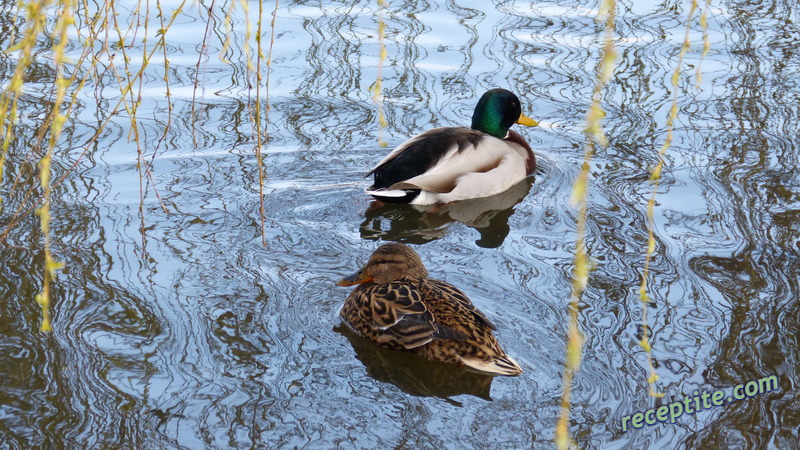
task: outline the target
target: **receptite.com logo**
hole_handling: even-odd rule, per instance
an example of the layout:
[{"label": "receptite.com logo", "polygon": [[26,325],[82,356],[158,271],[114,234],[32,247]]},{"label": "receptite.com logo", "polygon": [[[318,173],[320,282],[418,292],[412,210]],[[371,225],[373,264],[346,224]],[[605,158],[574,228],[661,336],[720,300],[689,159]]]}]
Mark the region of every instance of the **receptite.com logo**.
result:
[{"label": "receptite.com logo", "polygon": [[695,390],[692,396],[686,396],[682,400],[623,417],[621,423],[623,432],[628,431],[629,427],[637,428],[662,422],[674,423],[682,414],[692,414],[697,412],[759,395],[779,389],[777,375],[766,377],[735,386],[726,398],[726,390],[716,390],[712,392],[703,391],[702,394]]}]

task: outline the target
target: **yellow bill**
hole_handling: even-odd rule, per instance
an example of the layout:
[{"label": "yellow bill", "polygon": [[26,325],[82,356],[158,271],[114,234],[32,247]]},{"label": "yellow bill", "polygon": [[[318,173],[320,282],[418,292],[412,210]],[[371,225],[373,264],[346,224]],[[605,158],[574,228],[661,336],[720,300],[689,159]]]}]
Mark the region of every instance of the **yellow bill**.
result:
[{"label": "yellow bill", "polygon": [[522,125],[534,127],[534,126],[538,126],[539,122],[522,114],[520,114],[520,116],[516,123]]}]

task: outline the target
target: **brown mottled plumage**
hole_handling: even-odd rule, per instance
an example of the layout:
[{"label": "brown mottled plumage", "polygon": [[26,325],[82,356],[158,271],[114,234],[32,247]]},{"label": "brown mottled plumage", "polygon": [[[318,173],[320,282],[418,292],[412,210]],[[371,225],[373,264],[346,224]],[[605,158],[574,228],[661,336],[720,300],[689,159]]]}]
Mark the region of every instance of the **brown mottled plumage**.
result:
[{"label": "brown mottled plumage", "polygon": [[446,282],[430,279],[418,254],[407,245],[390,242],[378,248],[360,271],[336,283],[341,286],[360,284],[348,297],[340,313],[341,317],[356,331],[370,340],[388,348],[415,352],[431,360],[460,364],[479,371],[499,375],[519,375],[522,371],[518,364],[503,351],[493,335],[494,326],[489,319],[474,306],[462,291]]}]

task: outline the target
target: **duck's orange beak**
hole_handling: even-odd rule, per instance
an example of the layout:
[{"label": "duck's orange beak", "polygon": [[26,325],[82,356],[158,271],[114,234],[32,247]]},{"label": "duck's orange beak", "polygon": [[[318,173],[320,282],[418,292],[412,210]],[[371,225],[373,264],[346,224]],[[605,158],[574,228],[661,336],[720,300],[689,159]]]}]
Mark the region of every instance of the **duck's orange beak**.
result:
[{"label": "duck's orange beak", "polygon": [[373,277],[369,276],[363,269],[351,275],[341,279],[335,283],[338,286],[350,286],[372,281],[373,281]]},{"label": "duck's orange beak", "polygon": [[520,116],[516,123],[522,125],[534,127],[534,126],[538,126],[539,122],[522,114],[520,114]]}]

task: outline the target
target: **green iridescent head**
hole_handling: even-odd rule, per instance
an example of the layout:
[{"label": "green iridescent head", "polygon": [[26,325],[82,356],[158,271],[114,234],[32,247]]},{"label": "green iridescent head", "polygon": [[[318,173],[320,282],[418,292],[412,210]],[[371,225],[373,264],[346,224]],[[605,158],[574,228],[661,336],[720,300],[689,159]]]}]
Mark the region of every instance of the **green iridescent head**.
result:
[{"label": "green iridescent head", "polygon": [[505,89],[500,88],[496,88],[488,91],[481,97],[477,105],[473,114],[471,128],[491,135],[502,139],[506,137],[511,126],[515,123],[530,126],[535,126],[539,123],[523,115],[519,98],[513,93]]}]

